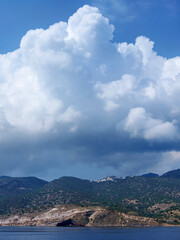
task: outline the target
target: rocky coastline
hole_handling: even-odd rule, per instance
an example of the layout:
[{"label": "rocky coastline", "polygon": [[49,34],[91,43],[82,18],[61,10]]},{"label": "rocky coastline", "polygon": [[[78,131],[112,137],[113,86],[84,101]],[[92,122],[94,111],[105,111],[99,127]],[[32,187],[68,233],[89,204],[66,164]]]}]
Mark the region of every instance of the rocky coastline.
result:
[{"label": "rocky coastline", "polygon": [[60,205],[48,211],[40,213],[29,214],[29,213],[21,215],[16,215],[5,217],[0,218],[0,226],[45,226],[56,227],[54,226],[61,227],[144,227],[161,226],[155,219],[144,217],[130,215],[122,213],[115,211],[111,211],[107,209],[100,207],[84,207],[64,205]]}]

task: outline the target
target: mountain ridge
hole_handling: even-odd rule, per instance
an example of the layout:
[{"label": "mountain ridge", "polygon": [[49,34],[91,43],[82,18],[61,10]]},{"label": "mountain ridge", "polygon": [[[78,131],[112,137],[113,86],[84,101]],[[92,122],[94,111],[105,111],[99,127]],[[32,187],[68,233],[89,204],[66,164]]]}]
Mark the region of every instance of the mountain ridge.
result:
[{"label": "mountain ridge", "polygon": [[136,216],[156,219],[159,223],[180,224],[180,180],[179,175],[180,169],[168,172],[160,176],[144,174],[146,176],[134,176],[122,178],[111,176],[98,180],[92,181],[85,179],[81,179],[76,177],[64,176],[49,182],[33,177],[18,178],[10,177],[0,177],[0,216],[2,217],[15,215],[32,214],[37,214],[55,208],[60,205],[73,205],[81,207],[100,207],[109,211],[112,212],[111,217],[114,211],[125,214]]},{"label": "mountain ridge", "polygon": [[[101,180],[109,178],[114,179],[124,179],[128,177],[145,177],[149,175],[149,176],[158,177],[172,177],[174,174],[174,178],[180,178],[180,169],[175,169],[166,172],[160,175],[156,173],[150,172],[139,175],[134,175],[130,176],[128,175],[124,177],[120,177],[112,175],[107,176],[96,180],[84,179],[82,180],[93,181],[101,181]],[[0,176],[0,183],[2,179],[34,179],[38,179],[47,183],[52,181],[57,180],[61,178],[70,178],[81,179],[83,178],[71,176],[62,176],[56,179],[54,179],[50,181],[45,180],[37,177],[32,176],[20,177],[15,177],[3,175],[4,176]]]}]

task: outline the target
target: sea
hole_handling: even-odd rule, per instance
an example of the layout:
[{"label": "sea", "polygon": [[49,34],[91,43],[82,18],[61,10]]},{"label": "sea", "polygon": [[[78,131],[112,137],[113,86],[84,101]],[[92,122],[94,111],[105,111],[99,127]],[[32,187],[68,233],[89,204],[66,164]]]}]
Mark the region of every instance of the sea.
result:
[{"label": "sea", "polygon": [[180,240],[180,227],[164,227],[142,228],[64,228],[34,227],[0,227],[0,239],[5,240]]}]

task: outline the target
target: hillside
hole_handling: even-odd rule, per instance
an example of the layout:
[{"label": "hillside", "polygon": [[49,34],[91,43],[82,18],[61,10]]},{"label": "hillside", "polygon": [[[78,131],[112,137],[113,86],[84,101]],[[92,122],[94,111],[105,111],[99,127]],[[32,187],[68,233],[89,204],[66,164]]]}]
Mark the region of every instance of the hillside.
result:
[{"label": "hillside", "polygon": [[147,178],[154,177],[159,177],[159,175],[154,173],[149,173],[141,175],[143,177],[149,177]]},{"label": "hillside", "polygon": [[172,178],[179,178],[180,180],[180,169],[176,169],[178,170],[173,170],[166,173],[161,176],[161,177]]},{"label": "hillside", "polygon": [[[48,183],[46,182],[37,182],[37,187],[35,180],[25,185],[26,182],[23,178],[23,183],[27,188],[27,193],[20,191],[21,187],[17,184],[18,188],[12,191],[13,195],[7,195],[7,197],[0,197],[0,215],[6,215],[30,213],[37,213],[50,210],[58,205],[67,204],[65,205],[73,204],[77,206],[87,207],[90,206],[100,206],[111,211],[115,211],[134,216],[148,217],[156,219],[160,223],[180,224],[180,178],[169,177],[169,172],[159,177],[157,175],[145,176],[138,176],[122,178],[110,177],[95,181],[85,180],[73,177],[62,177]],[[1,181],[5,181],[0,188],[0,196],[2,196],[6,189],[8,193],[14,183],[15,179],[11,182],[9,178],[5,179]]]},{"label": "hillside", "polygon": [[35,177],[13,177],[3,176],[1,177],[0,178],[0,198],[7,196],[9,197],[13,195],[17,195],[24,194],[31,191],[35,190],[42,187],[49,182],[42,180]]},{"label": "hillside", "polygon": [[13,226],[11,225],[20,226],[47,226],[70,227],[106,227],[111,226],[117,227],[115,226],[128,227],[140,227],[159,226],[160,224],[155,220],[151,218],[147,218],[143,217],[129,215],[115,211],[111,211],[107,209],[100,207],[95,207],[91,206],[87,207],[83,207],[74,205],[59,205],[54,208],[44,212],[31,214],[26,214],[25,216],[21,215],[17,215],[8,217],[9,218],[0,219],[0,226]]}]

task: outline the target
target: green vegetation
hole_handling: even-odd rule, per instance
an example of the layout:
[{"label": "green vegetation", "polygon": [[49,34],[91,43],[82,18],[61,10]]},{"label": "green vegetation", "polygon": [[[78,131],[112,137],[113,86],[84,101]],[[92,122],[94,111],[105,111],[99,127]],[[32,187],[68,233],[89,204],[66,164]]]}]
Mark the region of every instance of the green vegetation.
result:
[{"label": "green vegetation", "polygon": [[[0,215],[8,215],[16,213],[23,214],[27,212],[38,212],[52,208],[57,205],[64,204],[73,204],[81,206],[102,206],[111,210],[123,212],[132,215],[145,216],[154,218],[161,222],[165,222],[173,224],[180,224],[180,178],[170,177],[167,175],[161,177],[154,176],[150,177],[145,177],[141,176],[137,177],[127,177],[124,179],[116,179],[113,181],[93,182],[72,177],[63,177],[48,183],[38,179],[32,178],[12,178],[4,177],[0,178]],[[24,188],[26,189],[24,193]]]}]

